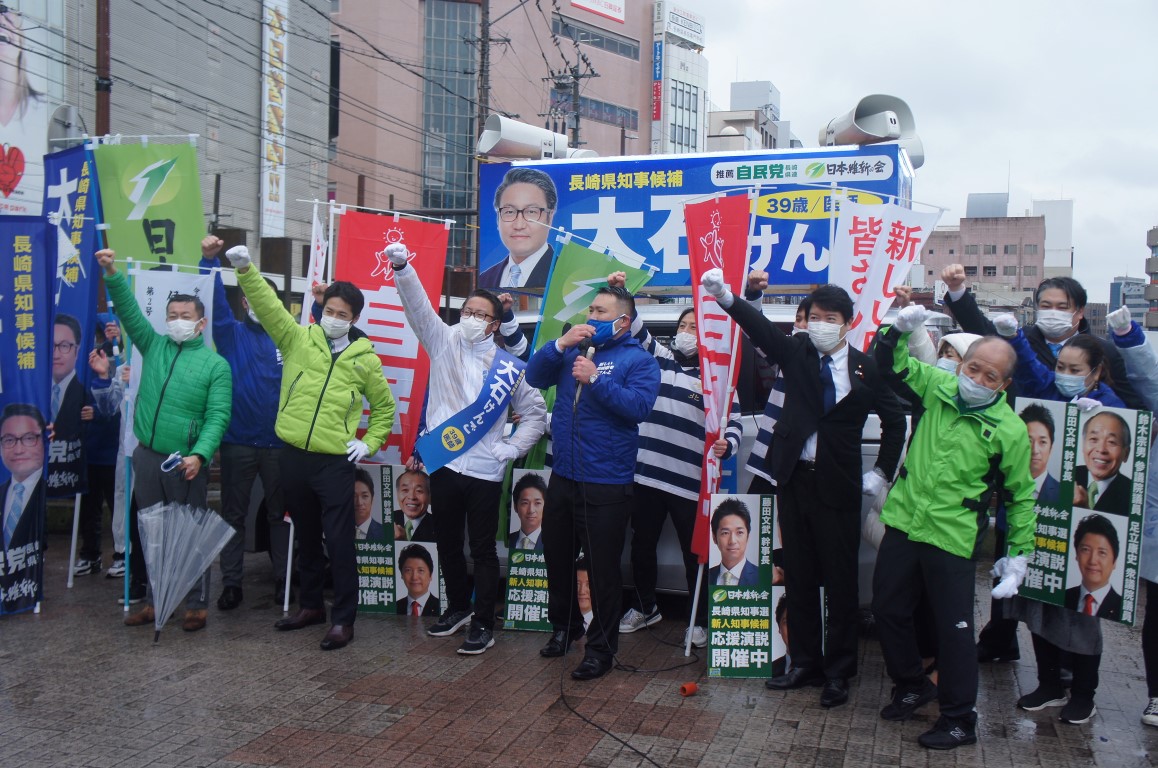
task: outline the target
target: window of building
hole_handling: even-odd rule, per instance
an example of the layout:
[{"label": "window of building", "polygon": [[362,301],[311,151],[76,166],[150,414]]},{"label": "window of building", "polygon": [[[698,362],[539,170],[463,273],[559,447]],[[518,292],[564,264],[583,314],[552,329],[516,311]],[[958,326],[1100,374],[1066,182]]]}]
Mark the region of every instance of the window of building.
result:
[{"label": "window of building", "polygon": [[584,23],[568,17],[557,15],[552,18],[552,31],[558,36],[577,41],[579,43],[603,50],[638,61],[640,57],[640,45],[639,41],[602,29]]},{"label": "window of building", "polygon": [[1024,265],[1022,268],[1022,272],[1023,276],[1028,277],[1037,276],[1037,269],[1036,265]]},{"label": "window of building", "polygon": [[1024,255],[1038,255],[1038,244],[1026,244],[1024,247]]},{"label": "window of building", "polygon": [[985,244],[982,250],[984,255],[996,255],[996,245],[992,244]]},{"label": "window of building", "polygon": [[964,266],[964,272],[967,277],[976,277],[978,269],[976,266]]},{"label": "window of building", "polygon": [[988,277],[996,277],[997,273],[997,269],[995,265],[989,266],[983,266],[983,276]]},{"label": "window of building", "polygon": [[928,249],[927,250],[927,254],[931,256],[935,253],[934,249],[930,248]]},{"label": "window of building", "polygon": [[979,251],[979,246],[975,244],[970,245],[966,245],[964,248],[964,255],[978,255]]},{"label": "window of building", "polygon": [[1016,255],[1018,251],[1018,246],[1015,244],[1005,244],[1003,247],[1003,255]]},{"label": "window of building", "polygon": [[949,250],[949,254],[950,256],[955,255],[955,249],[951,248]]},{"label": "window of building", "polygon": [[1017,266],[1003,266],[1003,276],[1016,276],[1018,271]]}]

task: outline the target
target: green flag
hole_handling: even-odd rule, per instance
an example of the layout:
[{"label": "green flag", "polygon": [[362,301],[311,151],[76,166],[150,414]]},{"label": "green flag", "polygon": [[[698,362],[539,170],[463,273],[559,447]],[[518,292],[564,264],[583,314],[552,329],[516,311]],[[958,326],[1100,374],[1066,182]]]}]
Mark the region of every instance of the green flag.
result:
[{"label": "green flag", "polygon": [[190,144],[117,145],[100,144],[95,151],[104,221],[108,224],[107,246],[117,251],[119,256],[145,262],[155,262],[196,266],[201,257],[200,242],[205,233],[205,227],[195,147]]}]

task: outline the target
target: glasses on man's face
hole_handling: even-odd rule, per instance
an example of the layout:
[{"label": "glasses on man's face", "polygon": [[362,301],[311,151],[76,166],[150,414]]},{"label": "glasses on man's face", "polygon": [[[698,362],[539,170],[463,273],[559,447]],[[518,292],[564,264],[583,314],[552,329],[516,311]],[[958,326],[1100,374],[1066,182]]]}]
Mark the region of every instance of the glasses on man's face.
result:
[{"label": "glasses on man's face", "polygon": [[29,448],[35,447],[41,441],[41,435],[38,433],[28,433],[19,436],[13,435],[6,435],[0,436],[0,446],[7,450],[13,449],[18,442],[24,447]]},{"label": "glasses on man's face", "polygon": [[69,342],[65,341],[66,342],[56,342],[54,345],[54,351],[62,353],[66,353],[70,352],[78,346],[76,343]]},{"label": "glasses on man's face", "polygon": [[464,307],[460,311],[460,317],[464,319],[469,318],[478,318],[488,323],[493,322],[494,318],[491,316],[480,310],[474,310]]},{"label": "glasses on man's face", "polygon": [[527,221],[540,221],[543,215],[547,209],[537,206],[529,206],[521,209],[517,209],[508,205],[497,210],[502,221],[507,222],[513,222],[520,214]]}]

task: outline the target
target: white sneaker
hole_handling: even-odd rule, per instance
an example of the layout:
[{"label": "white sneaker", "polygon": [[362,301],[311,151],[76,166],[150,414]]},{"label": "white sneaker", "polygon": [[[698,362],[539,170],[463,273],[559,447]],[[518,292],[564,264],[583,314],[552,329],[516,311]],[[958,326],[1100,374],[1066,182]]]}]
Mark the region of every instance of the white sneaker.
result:
[{"label": "white sneaker", "polygon": [[1158,727],[1158,697],[1150,698],[1140,720],[1145,724]]},{"label": "white sneaker", "polygon": [[687,646],[688,636],[688,632],[691,632],[691,643],[694,648],[703,648],[707,646],[708,642],[708,636],[705,628],[701,626],[694,626],[685,630],[683,643],[685,648]]},{"label": "white sneaker", "polygon": [[629,634],[662,621],[662,616],[656,607],[650,614],[646,615],[633,608],[629,608],[623,615],[619,624],[619,632],[622,634]]}]

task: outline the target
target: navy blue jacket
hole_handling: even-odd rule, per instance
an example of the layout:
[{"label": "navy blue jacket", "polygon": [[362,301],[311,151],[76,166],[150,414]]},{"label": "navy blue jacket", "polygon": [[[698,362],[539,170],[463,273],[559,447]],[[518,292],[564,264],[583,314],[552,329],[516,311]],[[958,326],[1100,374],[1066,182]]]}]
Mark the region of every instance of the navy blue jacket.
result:
[{"label": "navy blue jacket", "polygon": [[585,386],[579,401],[577,417],[578,431],[574,429],[576,415],[572,412],[577,384],[571,373],[579,349],[573,347],[560,353],[554,342],[547,343],[532,356],[526,370],[526,383],[539,388],[557,387],[552,419],[552,471],[572,480],[605,484],[628,484],[633,483],[639,436],[638,426],[651,412],[659,392],[660,370],[654,358],[628,333],[624,332],[596,350],[593,360],[598,370],[596,382]]},{"label": "navy blue jacket", "polygon": [[[274,342],[259,324],[249,319],[235,320],[225,294],[225,289],[218,270],[215,274],[213,302],[213,334],[217,352],[228,362],[233,378],[233,399],[231,420],[222,442],[261,448],[280,448],[284,443],[274,434],[282,374],[282,357]],[[220,267],[220,260],[203,258],[198,265],[204,271]]]}]

